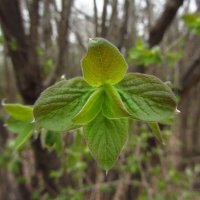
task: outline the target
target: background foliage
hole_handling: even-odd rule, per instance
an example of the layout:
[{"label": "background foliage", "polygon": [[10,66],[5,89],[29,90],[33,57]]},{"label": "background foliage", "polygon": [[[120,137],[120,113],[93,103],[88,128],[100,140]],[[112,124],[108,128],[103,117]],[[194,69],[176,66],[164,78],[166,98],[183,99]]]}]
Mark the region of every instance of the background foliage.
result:
[{"label": "background foliage", "polygon": [[[155,75],[172,87],[178,98],[180,114],[162,124],[161,128],[166,145],[162,145],[157,143],[147,125],[141,122],[133,122],[129,130],[129,138],[127,144],[116,165],[107,174],[92,158],[86,145],[81,129],[62,134],[44,130],[39,133],[35,131],[32,136],[33,121],[32,116],[27,113],[33,108],[25,106],[19,109],[24,112],[15,114],[14,110],[1,107],[0,118],[0,200],[52,200],[69,200],[93,199],[97,200],[124,199],[186,200],[191,199],[198,200],[200,195],[200,149],[200,59],[199,16],[200,4],[198,0],[182,0],[178,1],[170,0],[163,1],[141,0],[106,0],[102,1],[58,0],[0,0],[0,96],[4,103],[17,103],[25,105],[33,105],[41,91],[59,80],[64,73],[67,79],[81,75],[80,61],[87,50],[88,38],[99,36],[104,37],[116,45],[128,61],[129,72],[141,72]],[[22,144],[17,141],[20,136],[22,141],[29,137],[28,142]]]}]

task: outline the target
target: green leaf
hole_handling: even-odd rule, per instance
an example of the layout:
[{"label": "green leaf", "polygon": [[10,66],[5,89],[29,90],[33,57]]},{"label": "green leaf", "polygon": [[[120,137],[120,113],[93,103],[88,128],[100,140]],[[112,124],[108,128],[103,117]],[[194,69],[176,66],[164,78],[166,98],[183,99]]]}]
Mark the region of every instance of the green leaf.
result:
[{"label": "green leaf", "polygon": [[183,19],[188,28],[193,31],[197,34],[199,35],[200,33],[200,14],[198,13],[187,13],[189,14],[185,14],[183,17]]},{"label": "green leaf", "polygon": [[7,104],[3,103],[3,106],[6,112],[12,117],[17,120],[21,121],[25,121],[29,122],[33,121],[33,108],[31,106],[27,106],[19,104]]},{"label": "green leaf", "polygon": [[93,155],[103,168],[107,170],[113,166],[119,155],[127,139],[128,133],[128,120],[126,119],[112,119],[112,120],[107,118],[100,112],[94,120],[84,127],[84,135],[86,139],[86,141]]},{"label": "green leaf", "polygon": [[148,124],[152,131],[154,135],[157,139],[157,140],[163,144],[165,144],[165,143],[162,136],[158,123],[154,122],[149,122]]},{"label": "green leaf", "polygon": [[58,154],[59,153],[62,151],[62,139],[61,135],[63,135],[59,132],[54,132],[45,130],[45,131],[41,133],[41,138],[42,146],[48,148],[50,150],[54,148]]},{"label": "green leaf", "polygon": [[82,63],[83,75],[85,80],[91,85],[96,87],[101,85],[105,83],[108,83],[113,85],[119,82],[123,78],[125,73],[126,73],[127,68],[127,64],[125,60],[117,48],[112,44],[108,41],[102,38],[94,38],[89,40],[89,48],[87,53],[85,57],[83,58]]},{"label": "green leaf", "polygon": [[86,103],[78,114],[74,117],[72,121],[76,124],[83,125],[88,123],[94,119],[100,111],[102,107],[102,104],[104,100],[104,93],[103,88],[98,88],[90,97],[87,101]]},{"label": "green leaf", "polygon": [[103,107],[102,106],[103,114],[107,117],[113,119],[125,117],[129,117],[131,116],[128,112],[123,103],[120,97],[120,96],[116,90],[113,86],[107,84],[107,85],[104,86],[105,93]]},{"label": "green leaf", "polygon": [[161,121],[158,123],[165,125],[172,125],[175,121],[175,115],[171,115],[168,119]]},{"label": "green leaf", "polygon": [[32,135],[33,131],[33,124],[31,123],[33,120],[33,109],[32,107],[19,104],[7,104],[3,103],[4,108],[7,113],[9,114],[9,118],[7,121],[7,126],[9,130],[13,132],[18,134],[14,144],[14,150],[18,150]]},{"label": "green leaf", "polygon": [[45,55],[45,51],[41,48],[37,47],[36,50],[36,52],[39,57],[43,57]]},{"label": "green leaf", "polygon": [[130,49],[128,53],[128,59],[129,61],[133,61],[139,63],[139,64],[147,66],[151,64],[160,64],[162,61],[162,56],[159,47],[156,46],[156,47],[151,48],[140,39],[136,41],[136,43],[135,47]]},{"label": "green leaf", "polygon": [[30,122],[21,121],[17,120],[12,117],[10,117],[7,122],[7,125],[8,129],[14,133],[16,133],[18,134],[14,142],[14,150],[18,150],[32,135],[33,131],[33,124]]},{"label": "green leaf", "polygon": [[176,98],[169,87],[160,80],[153,76],[136,73],[134,74],[129,74],[117,85],[121,98],[130,114],[136,119],[140,120],[149,121],[161,121],[169,118],[174,112],[176,108]]},{"label": "green leaf", "polygon": [[27,129],[20,133],[17,137],[15,141],[14,148],[16,150],[17,150],[22,147],[23,144],[26,143],[27,140],[31,137],[33,132],[31,123],[30,126],[27,126]]},{"label": "green leaf", "polygon": [[12,117],[9,117],[9,118],[6,123],[7,127],[11,132],[19,134],[23,132],[26,132],[27,128],[28,130],[31,125],[32,128],[32,124],[29,122],[21,121],[17,120]]},{"label": "green leaf", "polygon": [[67,131],[79,127],[72,122],[72,118],[80,111],[86,102],[93,90],[82,78],[75,78],[70,80],[63,80],[48,88],[41,94],[39,98],[36,102],[34,106],[34,110],[33,111],[36,122],[40,124],[40,126],[49,130],[61,132],[62,131]]}]

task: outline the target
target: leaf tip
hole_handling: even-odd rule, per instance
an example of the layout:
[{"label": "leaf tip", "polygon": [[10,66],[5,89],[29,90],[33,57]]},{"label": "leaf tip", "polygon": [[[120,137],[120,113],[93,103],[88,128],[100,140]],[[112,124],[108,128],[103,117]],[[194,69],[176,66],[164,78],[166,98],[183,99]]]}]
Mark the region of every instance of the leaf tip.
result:
[{"label": "leaf tip", "polygon": [[92,47],[96,46],[97,44],[97,46],[101,44],[102,42],[106,42],[104,41],[106,40],[100,37],[96,37],[94,38],[89,38],[89,46]]},{"label": "leaf tip", "polygon": [[36,121],[34,117],[33,120],[32,119],[31,124],[34,124]]},{"label": "leaf tip", "polygon": [[160,138],[156,137],[154,138],[158,141],[157,142],[164,146],[166,146],[166,143],[164,139],[163,138],[163,137]]},{"label": "leaf tip", "polygon": [[172,85],[171,81],[167,81],[163,83],[165,83],[165,85],[166,85],[171,88],[172,88],[173,85]]},{"label": "leaf tip", "polygon": [[4,125],[3,123],[3,127],[7,127],[9,126],[5,123]]},{"label": "leaf tip", "polygon": [[5,100],[6,102],[6,98],[5,98],[1,100],[1,106],[5,107],[4,106],[6,105]]},{"label": "leaf tip", "polygon": [[63,74],[62,76],[61,74],[60,80],[66,80],[66,76]]},{"label": "leaf tip", "polygon": [[182,112],[176,108],[175,113],[176,114],[180,114]]},{"label": "leaf tip", "polygon": [[162,143],[163,146],[166,146],[166,142],[162,139],[161,143]]}]

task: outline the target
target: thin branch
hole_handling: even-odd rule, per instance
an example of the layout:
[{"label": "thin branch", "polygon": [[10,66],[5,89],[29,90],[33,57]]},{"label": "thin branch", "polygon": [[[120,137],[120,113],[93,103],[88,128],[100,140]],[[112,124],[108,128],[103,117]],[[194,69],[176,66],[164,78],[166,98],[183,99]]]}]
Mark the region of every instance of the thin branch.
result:
[{"label": "thin branch", "polygon": [[120,26],[119,28],[118,12],[118,0],[113,0],[112,3],[112,12],[109,20],[108,21],[109,24],[107,30],[107,36],[106,34],[107,39],[108,39],[114,43],[118,43],[119,41],[119,37],[120,31],[119,33]]},{"label": "thin branch", "polygon": [[107,29],[106,23],[107,15],[107,10],[108,0],[104,0],[103,8],[102,17],[101,31],[101,35],[102,37],[106,37]]},{"label": "thin branch", "polygon": [[193,86],[198,84],[200,81],[200,56],[199,54],[200,53],[196,54],[189,64],[190,65],[186,68],[188,69],[183,76],[181,80],[181,85],[182,87],[181,92],[181,96],[185,96],[190,90]]},{"label": "thin branch", "polygon": [[87,50],[87,49],[83,42],[81,34],[80,35],[79,31],[75,30],[73,31],[80,46],[85,53]]},{"label": "thin branch", "polygon": [[95,32],[95,36],[98,36],[99,32],[98,34],[98,13],[96,1],[97,0],[93,0],[94,8],[94,22]]},{"label": "thin branch", "polygon": [[52,45],[52,41],[51,39],[52,31],[51,21],[52,15],[51,17],[50,1],[48,0],[44,0],[44,9],[43,24],[43,37],[45,45],[45,51],[47,51],[47,53]]},{"label": "thin branch", "polygon": [[178,10],[183,4],[183,1],[185,0],[180,0],[176,1],[172,0],[168,0],[166,4],[165,5],[164,10],[160,17],[159,18],[156,22],[154,26],[152,27],[150,31],[148,43],[149,43],[150,47],[152,47],[160,43],[161,42],[166,31],[172,22],[174,18],[175,17]]},{"label": "thin branch", "polygon": [[120,40],[119,41],[118,48],[121,49],[123,47],[125,36],[126,38],[127,32],[128,19],[129,13],[129,0],[124,0],[124,7],[123,22],[121,28]]},{"label": "thin branch", "polygon": [[112,7],[112,12],[109,22],[110,20],[110,25],[111,27],[114,20],[115,19],[117,14],[117,10],[118,0],[113,0]]},{"label": "thin branch", "polygon": [[79,14],[83,16],[84,16],[87,21],[93,22],[93,20],[92,16],[89,15],[83,11],[77,8],[72,9],[75,11]]},{"label": "thin branch", "polygon": [[59,23],[59,27],[58,44],[59,49],[58,52],[58,59],[56,67],[51,77],[47,80],[46,80],[44,84],[45,86],[50,85],[55,82],[58,77],[59,77],[64,73],[65,69],[65,62],[67,54],[66,50],[67,51],[69,44],[68,35],[69,37],[69,27],[70,19],[73,3],[74,0],[70,0],[66,1],[67,0],[62,0],[62,7],[61,18]]},{"label": "thin branch", "polygon": [[40,80],[39,82],[41,82],[41,79],[40,69],[38,57],[37,53],[38,43],[39,35],[38,31],[39,23],[39,6],[40,0],[33,0],[30,9],[30,14],[29,12],[30,18],[30,32],[29,39],[30,43],[29,52],[29,57],[30,71],[31,69],[30,73],[32,73],[36,72],[37,76],[36,80],[37,79]]}]

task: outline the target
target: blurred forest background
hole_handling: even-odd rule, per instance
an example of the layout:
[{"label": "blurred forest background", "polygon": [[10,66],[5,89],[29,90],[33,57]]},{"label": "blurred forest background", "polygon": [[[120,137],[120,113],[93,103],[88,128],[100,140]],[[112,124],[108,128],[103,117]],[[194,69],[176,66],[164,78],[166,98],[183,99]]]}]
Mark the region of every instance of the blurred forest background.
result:
[{"label": "blurred forest background", "polygon": [[162,132],[166,142],[164,146],[156,142],[146,124],[140,123],[135,123],[131,126],[129,139],[115,166],[106,174],[91,156],[82,136],[81,130],[68,133],[58,133],[46,132],[34,135],[19,151],[12,151],[16,136],[20,133],[20,122],[13,127],[6,127],[7,114],[0,106],[0,200],[113,200],[200,200],[200,194],[200,0],[195,0],[55,0],[0,0],[0,98],[9,103],[18,103],[33,105],[42,90],[56,82],[64,73],[67,79],[81,74],[80,60],[87,51],[88,38],[98,36],[106,38],[116,45],[124,55],[129,64],[129,71],[154,74],[164,81],[170,81],[172,89],[178,97],[180,114],[169,120],[167,125],[161,125]]}]

